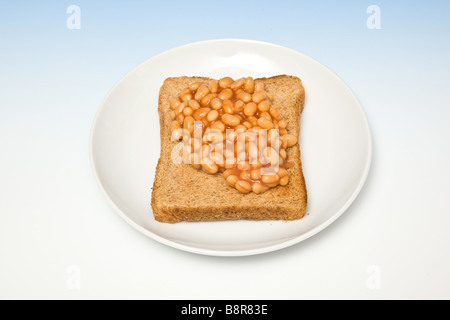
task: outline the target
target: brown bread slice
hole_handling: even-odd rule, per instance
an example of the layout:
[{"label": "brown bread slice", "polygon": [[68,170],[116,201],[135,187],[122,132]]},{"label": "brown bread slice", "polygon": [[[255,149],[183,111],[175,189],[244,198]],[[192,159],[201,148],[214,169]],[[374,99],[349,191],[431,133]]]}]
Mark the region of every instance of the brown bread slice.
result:
[{"label": "brown bread slice", "polygon": [[[255,220],[290,220],[299,219],[304,216],[307,205],[307,193],[302,168],[299,143],[287,149],[288,158],[294,160],[294,166],[288,170],[290,174],[290,182],[285,186],[278,186],[260,194],[251,193],[244,194],[229,186],[220,173],[213,175],[195,169],[189,164],[174,164],[171,158],[172,149],[179,142],[171,141],[170,125],[172,121],[170,117],[170,99],[177,96],[183,88],[194,82],[200,81],[207,82],[213,79],[201,77],[172,77],[165,80],[160,90],[158,111],[160,119],[161,147],[161,154],[157,165],[155,178],[153,186],[151,204],[156,221],[171,223],[183,221],[209,221],[242,219]],[[265,83],[267,92],[273,95],[273,103],[287,122],[287,132],[299,137],[301,113],[303,109],[305,94],[301,80],[297,77],[285,75],[280,75],[268,78],[254,79]]]}]

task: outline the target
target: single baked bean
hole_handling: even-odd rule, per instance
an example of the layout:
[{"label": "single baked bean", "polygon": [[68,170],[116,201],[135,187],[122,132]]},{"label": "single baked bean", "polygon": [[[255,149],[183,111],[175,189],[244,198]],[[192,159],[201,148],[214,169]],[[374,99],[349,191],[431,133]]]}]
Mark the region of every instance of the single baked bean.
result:
[{"label": "single baked bean", "polygon": [[240,112],[244,110],[245,104],[242,100],[237,100],[234,105],[234,111],[236,112]]},{"label": "single baked bean", "polygon": [[237,136],[238,136],[237,132],[234,130],[230,130],[228,131],[227,132],[227,140],[232,141],[233,141],[233,142],[237,140]]},{"label": "single baked bean", "polygon": [[181,125],[179,121],[176,120],[172,122],[171,127],[171,132],[172,132],[177,129],[180,129],[181,127]]},{"label": "single baked bean", "polygon": [[209,132],[205,132],[204,137],[206,137],[207,141],[216,144],[224,141],[224,135],[219,130],[211,129],[206,129],[210,131]]},{"label": "single baked bean", "polygon": [[248,145],[248,149],[247,151],[249,155],[249,158],[256,159],[258,158],[259,154],[259,152],[257,144],[254,142],[250,142]]},{"label": "single baked bean", "polygon": [[252,138],[253,137],[247,136],[247,134],[242,134],[244,135],[245,147],[245,151],[248,152],[250,148],[250,143],[251,143],[255,142],[253,141],[248,140]]},{"label": "single baked bean", "polygon": [[226,131],[225,130],[225,126],[224,123],[220,120],[218,120],[213,123],[212,123],[211,127],[212,129],[216,129],[222,132]]},{"label": "single baked bean", "polygon": [[274,129],[279,129],[279,126],[277,121],[275,121],[274,123],[273,121]]},{"label": "single baked bean", "polygon": [[179,95],[180,97],[186,94],[192,93],[191,92],[189,88],[190,87],[187,87],[183,89],[182,90]]},{"label": "single baked bean", "polygon": [[224,112],[230,114],[234,114],[234,105],[232,101],[228,99],[223,101],[223,104],[222,108]]},{"label": "single baked bean", "polygon": [[193,114],[193,109],[189,107],[185,107],[183,110],[183,115],[185,116],[189,116]]},{"label": "single baked bean", "polygon": [[184,102],[179,104],[178,105],[175,109],[175,112],[177,115],[182,112],[186,105]]},{"label": "single baked bean", "polygon": [[267,100],[264,100],[258,103],[258,110],[261,111],[267,112],[269,110],[271,105],[270,104]]},{"label": "single baked bean", "polygon": [[243,151],[239,153],[237,158],[238,162],[239,164],[239,162],[243,162],[247,160],[248,160],[248,156],[246,152],[244,151]]},{"label": "single baked bean", "polygon": [[190,163],[190,160],[192,152],[192,148],[190,144],[185,142],[187,141],[183,140],[183,162],[186,163]]},{"label": "single baked bean", "polygon": [[211,156],[211,158],[215,164],[219,166],[219,167],[223,167],[224,163],[223,154],[219,152],[215,151]]},{"label": "single baked bean", "polygon": [[281,116],[279,112],[275,107],[271,106],[269,110],[270,115],[277,120],[280,120],[281,118]]},{"label": "single baked bean", "polygon": [[230,168],[234,168],[237,162],[237,161],[236,157],[231,157],[233,158],[226,158],[226,163],[224,167],[228,169]]},{"label": "single baked bean", "polygon": [[227,88],[229,88],[234,81],[232,78],[228,77],[224,77],[219,80],[219,86],[224,89]]},{"label": "single baked bean", "polygon": [[292,160],[289,160],[285,162],[285,168],[290,169],[288,168],[292,168],[295,164],[296,163]]},{"label": "single baked bean", "polygon": [[281,178],[285,176],[288,176],[289,174],[287,170],[283,168],[279,168],[277,172],[277,175]]},{"label": "single baked bean", "polygon": [[233,82],[230,86],[231,89],[233,90],[237,90],[237,89],[242,87],[244,84],[245,79],[244,78],[240,78],[242,79],[239,79]]},{"label": "single baked bean", "polygon": [[240,170],[249,170],[251,169],[251,165],[246,161],[241,161],[243,162],[238,162],[237,167]]},{"label": "single baked bean", "polygon": [[238,178],[236,175],[229,175],[226,179],[227,183],[231,186],[234,187],[239,179]]},{"label": "single baked bean", "polygon": [[236,157],[232,158],[226,158],[225,161],[225,169],[234,169],[236,166]]},{"label": "single baked bean", "polygon": [[285,161],[284,160],[280,155],[279,160],[279,166],[283,166]]},{"label": "single baked bean", "polygon": [[252,94],[254,92],[255,84],[254,79],[251,77],[247,77],[244,82],[244,90],[248,93]]},{"label": "single baked bean", "polygon": [[175,110],[177,106],[181,103],[180,99],[177,97],[173,98],[170,101],[170,106],[172,110]]},{"label": "single baked bean", "polygon": [[172,120],[175,120],[176,116],[175,112],[173,110],[171,111],[170,112],[170,116]]},{"label": "single baked bean", "polygon": [[184,120],[183,128],[189,131],[189,132],[191,135],[194,131],[194,121],[195,121],[193,117],[191,116],[186,116]]},{"label": "single baked bean", "polygon": [[297,143],[297,139],[294,135],[290,134],[286,134],[281,137],[286,140],[287,146],[288,147],[290,147],[296,144]]},{"label": "single baked bean", "polygon": [[236,182],[235,187],[239,192],[243,193],[247,193],[251,191],[252,189],[251,185],[248,181],[242,180],[240,180]]},{"label": "single baked bean", "polygon": [[187,102],[193,99],[193,95],[191,93],[187,93],[180,96],[181,101],[186,102]]},{"label": "single baked bean", "polygon": [[212,99],[210,103],[210,107],[213,109],[218,110],[221,108],[222,108],[222,104],[223,104],[221,99],[217,97],[216,97]]},{"label": "single baked bean", "polygon": [[209,144],[204,144],[203,143],[201,152],[202,158],[202,163],[210,163],[212,162],[211,158],[211,154],[212,148]]},{"label": "single baked bean", "polygon": [[188,103],[188,106],[194,110],[194,111],[200,108],[200,105],[198,101],[193,99],[194,100],[190,100]]},{"label": "single baked bean", "polygon": [[262,183],[258,182],[254,182],[252,185],[252,191],[257,194],[263,193],[264,192],[268,190],[269,188],[268,186]]},{"label": "single baked bean", "polygon": [[252,95],[250,93],[243,91],[237,94],[236,95],[236,99],[242,100],[242,101],[246,103],[251,101],[252,99]]},{"label": "single baked bean", "polygon": [[262,175],[261,180],[262,182],[267,184],[278,183],[280,178],[277,174],[274,174],[270,175]]},{"label": "single baked bean", "polygon": [[280,149],[280,153],[279,151],[280,156],[284,159],[286,159],[287,155],[287,153],[285,149]]},{"label": "single baked bean", "polygon": [[258,129],[256,130],[254,126],[252,129],[253,130],[254,130],[258,133],[257,140],[258,147],[263,147],[269,145],[268,141],[267,140],[267,130],[265,129]]},{"label": "single baked bean", "polygon": [[267,112],[260,112],[259,117],[260,118],[264,118],[272,122],[272,118],[270,114]]},{"label": "single baked bean", "polygon": [[218,97],[222,100],[231,99],[233,95],[233,91],[231,89],[227,88],[225,89],[223,89],[218,95]]},{"label": "single baked bean", "polygon": [[175,129],[173,130],[175,131],[172,131],[171,137],[173,141],[177,140],[179,141],[183,139],[183,129],[179,128]]},{"label": "single baked bean", "polygon": [[217,130],[211,130],[221,135],[221,138],[218,140],[221,142],[214,143],[215,152],[225,153],[224,145],[226,144],[226,140],[225,142],[226,137],[225,133],[223,133]]},{"label": "single baked bean", "polygon": [[252,128],[252,124],[250,122],[246,121],[245,120],[242,124],[248,129],[251,129]]},{"label": "single baked bean", "polygon": [[200,82],[197,82],[190,84],[188,88],[189,88],[190,91],[196,91],[202,83]]},{"label": "single baked bean", "polygon": [[206,85],[202,84],[203,85],[200,85],[194,97],[197,101],[199,101],[209,93],[209,89]]},{"label": "single baked bean", "polygon": [[208,163],[203,163],[202,166],[203,171],[204,171],[210,174],[214,174],[217,173],[219,168],[218,167],[216,163],[212,162]]},{"label": "single baked bean", "polygon": [[251,102],[247,104],[246,104],[243,111],[245,115],[249,117],[254,115],[255,114],[257,110],[257,106],[256,103],[252,102]]},{"label": "single baked bean", "polygon": [[279,156],[277,152],[274,148],[270,147],[265,147],[262,154],[266,162],[272,165],[277,165],[279,162]]},{"label": "single baked bean", "polygon": [[223,176],[225,179],[229,176],[233,174],[234,170],[230,169],[226,169],[223,173]]},{"label": "single baked bean", "polygon": [[280,148],[282,149],[286,149],[287,147],[287,139],[284,138],[285,135],[283,135],[279,137],[279,141],[281,142]]},{"label": "single baked bean", "polygon": [[258,91],[254,93],[253,92],[252,98],[253,102],[258,103],[259,103],[265,99],[266,99],[266,95],[264,91]]},{"label": "single baked bean", "polygon": [[237,132],[237,151],[240,152],[245,151],[246,146],[245,135],[243,132]]},{"label": "single baked bean", "polygon": [[236,165],[237,162],[236,157],[226,157],[225,160],[225,166],[223,166],[227,169],[234,169]]},{"label": "single baked bean", "polygon": [[[282,147],[282,143],[279,137],[279,136],[274,134],[275,135],[271,136],[271,141],[270,146],[277,150],[283,149]],[[271,131],[272,135],[274,133],[271,129]]]},{"label": "single baked bean", "polygon": [[245,132],[247,129],[248,128],[244,125],[240,124],[239,126],[238,124],[235,128],[236,131],[241,131]]},{"label": "single baked bean", "polygon": [[256,168],[258,169],[253,169],[251,172],[250,177],[251,175],[251,179],[256,180],[262,179],[261,178],[261,172],[260,168]]},{"label": "single baked bean", "polygon": [[182,131],[182,135],[183,143],[187,145],[189,144],[190,146],[191,140],[191,134],[186,130],[180,130]]},{"label": "single baked bean", "polygon": [[257,121],[258,119],[254,116],[248,116],[247,119],[247,121],[251,123],[253,128],[257,125]]},{"label": "single baked bean", "polygon": [[269,188],[273,188],[277,186],[278,186],[279,182],[274,182],[276,183],[268,183],[266,184]]},{"label": "single baked bean", "polygon": [[256,82],[255,85],[255,90],[253,91],[257,92],[262,91],[265,89],[265,84],[262,82]]},{"label": "single baked bean", "polygon": [[219,116],[219,114],[217,110],[212,110],[207,114],[206,119],[211,122],[216,121]]},{"label": "single baked bean", "polygon": [[259,118],[257,122],[258,125],[264,129],[272,129],[273,127],[273,123],[269,120],[265,118]]},{"label": "single baked bean", "polygon": [[217,80],[212,80],[209,86],[209,90],[211,93],[215,93],[218,92],[219,86],[219,81]]},{"label": "single baked bean", "polygon": [[282,119],[278,121],[278,125],[280,129],[282,129],[286,128],[287,124],[286,120],[284,119]]},{"label": "single baked bean", "polygon": [[285,177],[281,177],[279,180],[279,184],[283,186],[286,186],[288,184],[289,180],[289,176],[283,176]]},{"label": "single baked bean", "polygon": [[208,150],[212,150],[212,148],[210,144],[207,143],[210,142],[211,142],[212,138],[211,131],[208,127],[204,133],[202,137],[202,141],[203,145],[202,150],[204,151],[206,147],[211,148]]},{"label": "single baked bean", "polygon": [[215,93],[210,93],[208,94],[201,99],[200,103],[201,105],[206,107],[207,105],[208,107],[212,99],[216,98],[217,96],[217,94]]},{"label": "single baked bean", "polygon": [[202,131],[206,130],[210,124],[209,122],[206,118],[206,117],[200,120],[201,124],[200,126],[196,126],[202,129]]},{"label": "single baked bean", "polygon": [[200,155],[202,148],[202,140],[199,138],[195,138],[191,140],[191,144],[193,147],[195,153],[199,153]]},{"label": "single baked bean", "polygon": [[261,162],[259,157],[256,158],[251,160],[250,162],[251,166],[253,169],[257,169],[263,167],[263,166],[262,162]]},{"label": "single baked bean", "polygon": [[248,171],[241,171],[239,178],[242,180],[247,180],[247,181],[251,179],[250,175],[250,171],[246,170]]},{"label": "single baked bean", "polygon": [[196,120],[200,120],[206,117],[209,112],[211,109],[207,107],[203,107],[196,110],[193,114],[194,119]]},{"label": "single baked bean", "polygon": [[224,154],[226,158],[230,158],[235,157],[235,155],[234,150],[233,150],[230,148],[228,148],[228,144],[226,143],[224,144],[227,146],[224,146],[223,151]]},{"label": "single baked bean", "polygon": [[240,118],[235,115],[225,114],[223,115],[222,116],[222,122],[225,124],[233,127],[238,125],[240,122]]}]

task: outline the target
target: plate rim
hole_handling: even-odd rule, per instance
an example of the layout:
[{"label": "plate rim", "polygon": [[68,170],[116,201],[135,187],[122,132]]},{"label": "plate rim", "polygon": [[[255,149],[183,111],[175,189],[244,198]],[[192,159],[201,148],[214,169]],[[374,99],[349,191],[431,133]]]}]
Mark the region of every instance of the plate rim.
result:
[{"label": "plate rim", "polygon": [[[90,128],[89,143],[89,154],[90,164],[96,181],[102,193],[117,214],[125,220],[130,225],[147,236],[156,241],[165,245],[184,251],[203,255],[231,257],[236,256],[247,256],[261,254],[271,252],[292,246],[301,242],[313,236],[326,228],[341,216],[347,210],[357,197],[362,189],[367,179],[371,166],[373,153],[372,136],[368,120],[361,103],[354,93],[342,78],[324,64],[301,52],[285,46],[269,42],[251,39],[235,38],[220,38],[216,39],[204,40],[192,42],[177,46],[154,55],[137,65],[120,78],[111,88],[102,100],[99,107],[96,112]],[[352,97],[358,104],[358,109],[362,116],[365,130],[367,134],[367,141],[368,151],[364,171],[360,178],[358,185],[342,207],[326,220],[317,226],[300,235],[288,240],[275,244],[258,248],[233,250],[217,250],[204,248],[200,248],[175,242],[165,238],[152,232],[135,222],[124,213],[111,198],[107,192],[99,176],[95,163],[93,147],[93,142],[98,121],[107,101],[117,87],[134,72],[145,64],[165,54],[191,46],[218,42],[241,42],[276,47],[302,56],[318,64],[324,68],[339,81],[343,84]]]}]

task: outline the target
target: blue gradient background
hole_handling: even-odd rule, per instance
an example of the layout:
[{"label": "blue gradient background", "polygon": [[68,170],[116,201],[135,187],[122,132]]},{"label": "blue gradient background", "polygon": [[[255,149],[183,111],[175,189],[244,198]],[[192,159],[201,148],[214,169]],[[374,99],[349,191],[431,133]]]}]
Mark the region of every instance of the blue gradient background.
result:
[{"label": "blue gradient background", "polygon": [[[178,288],[178,278],[171,282],[154,279],[151,285],[162,298],[207,298],[205,291],[210,290],[212,298],[225,298],[233,285],[246,280],[249,286],[239,292],[236,298],[355,298],[450,297],[448,228],[450,224],[450,169],[450,1],[231,1],[214,3],[206,1],[1,1],[0,6],[0,270],[0,297],[64,298],[93,297],[157,297],[155,291],[132,289],[129,283],[140,284],[135,275],[144,276],[149,268],[144,252],[153,252],[166,260],[152,270],[168,270],[181,259],[189,272],[206,265],[238,272],[248,278],[237,278],[223,270],[223,280],[215,279],[218,292],[206,283],[180,282],[188,287],[199,286],[189,293]],[[303,278],[277,278],[285,287],[283,293],[275,294],[271,287],[259,287],[256,277],[267,272],[259,267],[264,258],[244,259],[241,265],[234,260],[209,260],[173,251],[143,238],[113,215],[94,184],[88,157],[88,139],[94,115],[106,94],[128,71],[152,56],[171,48],[191,42],[217,38],[246,38],[276,43],[302,52],[325,64],[345,81],[361,101],[371,126],[374,145],[373,166],[365,187],[348,214],[319,235],[307,241],[311,245],[298,253],[294,248],[270,255],[284,265],[301,263],[306,271],[315,272],[312,279],[322,279],[326,293],[316,288],[314,281]],[[337,246],[347,247],[342,259],[352,261],[351,267],[340,270],[343,281],[330,269],[318,268],[312,253],[326,255]],[[73,263],[81,265],[86,284],[80,294],[65,288],[66,267]],[[382,266],[384,289],[376,292],[366,290],[366,268],[370,263]],[[368,30],[366,8],[373,3],[381,8],[381,30]],[[66,29],[67,7],[74,4],[81,8],[81,30]],[[134,241],[131,247],[121,243],[115,233],[123,234]],[[353,259],[362,247],[351,247],[356,237],[365,249],[358,259]],[[119,264],[106,273],[111,263]],[[270,262],[272,268],[280,267],[276,262]],[[109,284],[110,277],[115,279],[116,285]],[[334,244],[330,244],[326,237],[333,237]],[[306,291],[297,289],[301,283]]]}]

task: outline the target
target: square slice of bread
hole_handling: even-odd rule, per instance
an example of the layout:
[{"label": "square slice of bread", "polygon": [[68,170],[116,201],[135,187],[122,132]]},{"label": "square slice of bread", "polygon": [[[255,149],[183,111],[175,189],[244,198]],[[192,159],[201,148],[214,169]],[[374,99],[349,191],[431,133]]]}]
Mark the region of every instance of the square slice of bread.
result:
[{"label": "square slice of bread", "polygon": [[[161,151],[156,170],[152,193],[151,204],[155,220],[161,222],[174,223],[182,221],[211,221],[245,219],[250,220],[293,220],[303,218],[307,205],[307,195],[300,154],[300,148],[298,143],[287,149],[288,159],[292,159],[294,163],[293,167],[289,168],[290,178],[289,183],[285,186],[277,186],[261,194],[250,193],[244,194],[229,186],[220,172],[212,175],[196,169],[187,163],[175,164],[171,158],[171,152],[178,141],[171,141],[171,134],[170,99],[178,96],[181,90],[190,84],[199,81],[209,83],[212,79],[201,77],[172,77],[166,79],[160,89],[158,110],[160,119]],[[287,132],[299,137],[300,127],[300,119],[304,103],[305,93],[301,80],[297,77],[285,75],[273,76],[275,77],[254,79],[265,83],[266,91],[273,96],[273,103],[287,122]]]}]

